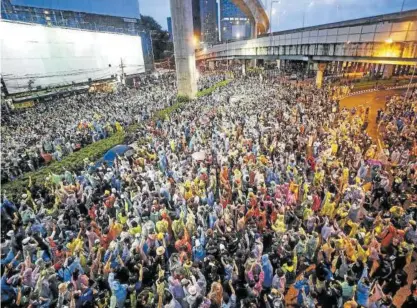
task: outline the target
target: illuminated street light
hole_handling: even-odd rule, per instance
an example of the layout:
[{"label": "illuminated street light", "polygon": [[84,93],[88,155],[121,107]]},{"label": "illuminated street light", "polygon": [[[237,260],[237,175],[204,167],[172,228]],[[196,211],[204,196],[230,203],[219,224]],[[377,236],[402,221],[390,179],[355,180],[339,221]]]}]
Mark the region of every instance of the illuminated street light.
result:
[{"label": "illuminated street light", "polygon": [[393,43],[393,42],[392,38],[389,38],[385,40],[385,43],[389,44]]},{"label": "illuminated street light", "polygon": [[279,0],[271,0],[270,5],[270,11],[269,15],[270,21],[269,27],[270,45],[272,45],[272,15],[276,14],[275,13],[275,8],[273,11],[273,4],[275,3],[279,5],[282,2]]},{"label": "illuminated street light", "polygon": [[197,37],[195,36],[193,36],[193,42],[194,46],[198,46],[199,45],[199,41]]}]

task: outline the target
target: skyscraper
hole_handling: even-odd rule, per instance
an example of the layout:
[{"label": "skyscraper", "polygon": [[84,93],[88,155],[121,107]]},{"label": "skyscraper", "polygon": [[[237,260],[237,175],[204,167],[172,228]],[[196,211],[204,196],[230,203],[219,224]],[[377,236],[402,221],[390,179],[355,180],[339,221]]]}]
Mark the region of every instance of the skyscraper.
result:
[{"label": "skyscraper", "polygon": [[194,35],[199,41],[201,38],[201,26],[200,7],[200,0],[192,0],[192,7],[193,23]]},{"label": "skyscraper", "polygon": [[172,25],[172,19],[171,17],[167,17],[167,27],[169,34],[169,40],[171,41],[173,40]]},{"label": "skyscraper", "polygon": [[251,35],[251,26],[249,18],[234,4],[232,0],[220,0],[220,18],[221,36],[221,40],[223,41],[249,38]]},{"label": "skyscraper", "polygon": [[216,19],[216,0],[200,0],[200,6],[201,28],[201,42],[205,44],[213,44],[218,42],[218,37]]}]

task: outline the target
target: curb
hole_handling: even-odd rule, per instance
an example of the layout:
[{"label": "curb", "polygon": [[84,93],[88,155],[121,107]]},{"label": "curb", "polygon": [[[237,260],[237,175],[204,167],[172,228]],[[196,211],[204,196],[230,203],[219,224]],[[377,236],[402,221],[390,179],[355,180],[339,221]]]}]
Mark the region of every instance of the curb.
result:
[{"label": "curb", "polygon": [[349,97],[366,93],[374,92],[378,91],[391,90],[397,89],[406,88],[409,86],[417,86],[417,83],[413,83],[409,85],[404,85],[392,87],[390,87],[382,89],[369,89],[356,92],[351,93],[347,95],[340,97],[339,100]]}]

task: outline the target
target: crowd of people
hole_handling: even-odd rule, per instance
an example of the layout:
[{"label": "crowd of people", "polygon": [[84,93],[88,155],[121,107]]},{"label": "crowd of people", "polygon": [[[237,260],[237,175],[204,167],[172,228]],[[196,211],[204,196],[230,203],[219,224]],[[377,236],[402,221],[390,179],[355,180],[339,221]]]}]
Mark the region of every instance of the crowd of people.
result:
[{"label": "crowd of people", "polygon": [[140,86],[139,90],[132,90],[113,93],[87,93],[36,104],[33,108],[28,108],[21,110],[11,110],[2,114],[1,125],[2,183],[15,179],[26,172],[35,170],[46,163],[53,160],[60,160],[65,156],[87,145],[109,136],[134,122],[143,120],[141,116],[147,117],[152,110],[159,109],[168,106],[174,97],[175,87],[175,76],[169,75],[160,76],[146,75],[139,82]]},{"label": "crowd of people", "polygon": [[[175,75],[171,73],[160,75],[146,75],[140,78],[137,90],[119,91],[112,93],[89,93],[56,99],[50,102],[42,102],[37,104],[32,108],[14,111],[7,108],[2,109],[1,129],[2,135],[1,145],[2,157],[2,183],[16,179],[26,172],[35,170],[53,160],[60,160],[65,156],[87,145],[105,138],[133,123],[140,122],[148,117],[153,111],[166,107],[174,101],[175,85]],[[212,74],[202,76],[198,81],[199,91],[208,88],[225,78],[224,74]]]},{"label": "crowd of people", "polygon": [[[29,185],[27,193],[15,201],[3,194],[1,209],[2,234],[1,253],[1,303],[6,307],[162,307],[170,308],[249,307],[394,307],[394,298],[401,287],[407,288],[403,307],[417,307],[417,283],[410,269],[417,240],[416,222],[417,218],[416,197],[417,182],[415,142],[417,93],[413,93],[410,108],[389,106],[382,119],[393,136],[392,143],[386,142],[386,151],[378,151],[377,144],[364,131],[365,111],[342,109],[328,91],[317,89],[312,85],[289,83],[255,77],[235,79],[227,85],[182,107],[165,120],[142,119],[136,135],[146,137],[148,144],[138,144],[133,155],[117,157],[112,165],[89,166],[77,173],[66,172]],[[112,120],[123,121],[122,115],[133,118],[139,114],[119,113],[119,108],[114,108]],[[150,109],[156,100],[142,98],[139,104]],[[400,150],[400,159],[394,160],[392,155]],[[124,98],[116,98],[123,105]]]}]

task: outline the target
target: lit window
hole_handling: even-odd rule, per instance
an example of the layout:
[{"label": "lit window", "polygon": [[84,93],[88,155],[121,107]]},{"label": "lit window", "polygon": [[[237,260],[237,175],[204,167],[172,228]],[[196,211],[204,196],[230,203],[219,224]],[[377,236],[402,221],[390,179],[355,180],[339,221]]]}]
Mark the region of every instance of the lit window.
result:
[{"label": "lit window", "polygon": [[49,12],[50,11],[46,10],[45,9],[44,14],[49,14]]}]

